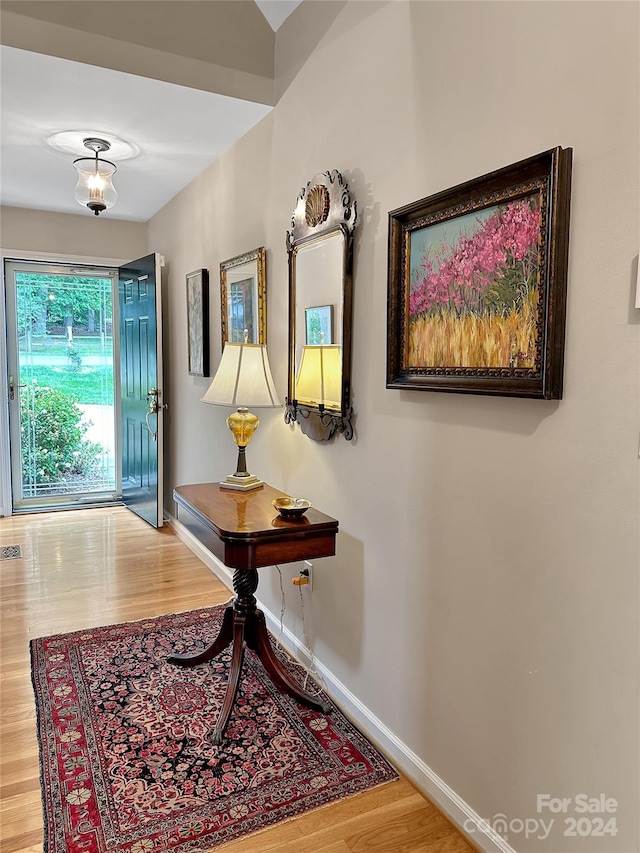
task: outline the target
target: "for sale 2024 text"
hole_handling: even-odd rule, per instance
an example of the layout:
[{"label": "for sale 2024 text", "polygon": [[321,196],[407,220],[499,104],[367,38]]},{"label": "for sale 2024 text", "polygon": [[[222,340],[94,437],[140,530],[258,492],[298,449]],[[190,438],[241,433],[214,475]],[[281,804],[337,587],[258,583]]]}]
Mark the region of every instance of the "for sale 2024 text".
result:
[{"label": "for sale 2024 text", "polygon": [[539,814],[548,813],[556,815],[567,815],[564,819],[564,837],[594,837],[615,836],[618,830],[616,817],[612,817],[618,811],[618,804],[617,800],[602,793],[596,796],[591,796],[581,793],[571,797],[555,797],[546,793],[537,795],[537,810]]}]

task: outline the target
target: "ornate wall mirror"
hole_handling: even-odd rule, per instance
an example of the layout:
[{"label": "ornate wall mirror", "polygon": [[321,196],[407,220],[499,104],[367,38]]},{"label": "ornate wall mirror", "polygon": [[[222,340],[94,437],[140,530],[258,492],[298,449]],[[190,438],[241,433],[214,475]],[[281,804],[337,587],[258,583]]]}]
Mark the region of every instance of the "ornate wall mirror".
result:
[{"label": "ornate wall mirror", "polygon": [[357,218],[356,202],[351,198],[348,186],[338,171],[317,174],[301,191],[292,215],[291,230],[287,232],[287,246],[289,262],[289,364],[288,393],[285,417],[287,424],[296,421],[307,436],[317,441],[329,440],[336,432],[341,432],[348,441],[353,435],[351,399],[352,253],[352,238]]}]

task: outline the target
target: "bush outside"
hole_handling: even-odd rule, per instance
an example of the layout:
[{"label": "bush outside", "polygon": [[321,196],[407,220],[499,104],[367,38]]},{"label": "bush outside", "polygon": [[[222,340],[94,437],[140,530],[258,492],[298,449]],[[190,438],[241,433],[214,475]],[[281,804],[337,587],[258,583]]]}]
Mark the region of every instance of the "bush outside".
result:
[{"label": "bush outside", "polygon": [[31,384],[27,386],[21,394],[20,416],[21,422],[21,442],[23,450],[23,483],[52,484],[69,479],[76,475],[90,476],[95,473],[102,450],[101,446],[84,438],[89,425],[82,423],[82,413],[74,397],[58,389]]}]

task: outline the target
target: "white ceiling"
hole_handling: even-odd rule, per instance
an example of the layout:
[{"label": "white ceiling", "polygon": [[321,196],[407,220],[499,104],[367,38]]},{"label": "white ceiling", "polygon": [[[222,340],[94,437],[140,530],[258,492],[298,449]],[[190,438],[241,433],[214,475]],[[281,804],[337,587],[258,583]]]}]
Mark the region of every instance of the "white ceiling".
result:
[{"label": "white ceiling", "polygon": [[[113,181],[119,196],[115,207],[101,216],[145,222],[272,109],[268,106],[5,46],[0,46],[0,204],[67,213],[93,215],[77,203],[74,197],[76,174],[72,166],[73,158],[93,155],[78,141],[78,151],[66,153],[46,143],[53,134],[65,131],[81,131],[79,135],[117,137],[140,150],[133,158],[119,161],[112,155],[119,169]],[[258,0],[257,4],[275,31],[301,0]]]},{"label": "white ceiling", "polygon": [[303,0],[255,0],[256,4],[260,9],[274,31],[277,31],[284,21]]}]

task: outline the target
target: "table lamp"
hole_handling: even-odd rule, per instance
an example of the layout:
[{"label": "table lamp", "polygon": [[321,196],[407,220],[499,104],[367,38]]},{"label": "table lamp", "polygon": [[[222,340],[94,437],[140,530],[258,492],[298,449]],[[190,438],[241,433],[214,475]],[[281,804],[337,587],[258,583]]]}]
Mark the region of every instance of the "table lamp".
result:
[{"label": "table lamp", "polygon": [[297,401],[317,405],[321,408],[341,409],[342,348],[338,345],[322,345],[304,345],[296,383],[295,391]]},{"label": "table lamp", "polygon": [[274,408],[281,406],[273,380],[269,364],[266,346],[246,343],[246,332],[244,344],[226,342],[218,369],[202,401],[215,405],[239,407],[226,421],[238,447],[237,471],[220,484],[221,488],[245,491],[262,487],[263,481],[248,472],[246,466],[246,448],[259,424],[259,418],[249,411],[249,407]]}]

